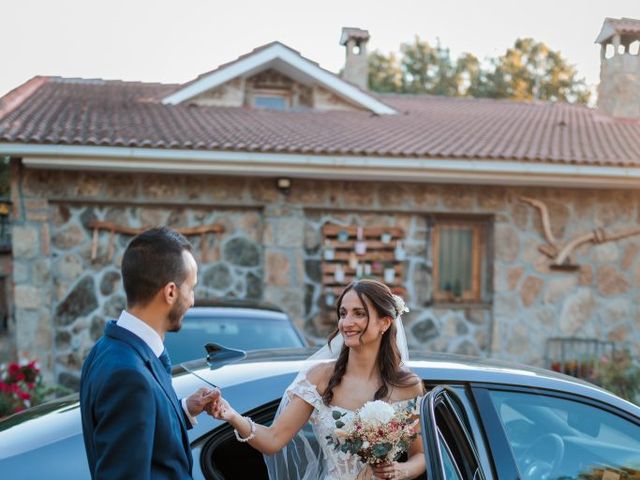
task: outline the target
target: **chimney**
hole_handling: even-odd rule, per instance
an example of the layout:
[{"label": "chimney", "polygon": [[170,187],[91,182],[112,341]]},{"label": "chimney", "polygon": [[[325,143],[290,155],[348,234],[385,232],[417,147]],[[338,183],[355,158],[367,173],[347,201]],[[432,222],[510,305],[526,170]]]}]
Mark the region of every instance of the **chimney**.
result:
[{"label": "chimney", "polygon": [[345,66],[342,75],[343,79],[365,90],[368,88],[368,71],[367,44],[370,37],[367,30],[356,28],[343,27],[340,44],[346,47],[346,55]]},{"label": "chimney", "polygon": [[640,119],[640,20],[625,18],[618,19],[606,18],[600,33],[595,42],[601,44],[601,59],[600,82],[598,89],[598,109],[612,116],[636,119]]}]

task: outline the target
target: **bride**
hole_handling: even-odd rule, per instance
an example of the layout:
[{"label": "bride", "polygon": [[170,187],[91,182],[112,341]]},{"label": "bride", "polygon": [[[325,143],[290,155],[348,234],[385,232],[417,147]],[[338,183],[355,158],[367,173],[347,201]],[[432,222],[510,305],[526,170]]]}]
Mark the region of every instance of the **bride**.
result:
[{"label": "bride", "polygon": [[[237,439],[250,445],[264,454],[270,479],[329,480],[365,478],[406,479],[417,477],[425,471],[425,463],[420,435],[412,442],[405,461],[386,464],[369,469],[356,457],[330,447],[325,437],[335,431],[334,409],[345,414],[346,420],[368,401],[381,399],[397,408],[406,407],[408,402],[423,394],[423,387],[419,377],[407,370],[403,364],[407,359],[407,346],[400,316],[406,308],[401,298],[394,295],[386,285],[374,280],[358,280],[347,286],[337,300],[338,328],[329,338],[329,344],[311,357],[310,368],[303,368],[285,393],[273,423],[269,427],[256,424],[250,418],[239,415],[224,398],[211,405],[210,412],[214,417],[229,422],[234,428]],[[320,449],[312,449],[301,430],[310,421]]]}]

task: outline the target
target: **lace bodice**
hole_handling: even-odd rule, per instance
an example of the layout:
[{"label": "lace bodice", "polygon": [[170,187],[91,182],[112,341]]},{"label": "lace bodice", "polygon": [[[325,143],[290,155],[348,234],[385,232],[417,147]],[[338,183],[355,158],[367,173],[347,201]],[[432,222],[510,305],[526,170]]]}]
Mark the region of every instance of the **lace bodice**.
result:
[{"label": "lace bodice", "polygon": [[[301,377],[287,389],[287,393],[290,397],[296,395],[314,407],[310,420],[316,438],[321,449],[326,463],[322,480],[352,480],[356,479],[365,466],[356,455],[352,455],[336,450],[328,444],[326,437],[333,434],[335,430],[335,421],[332,416],[332,411],[337,410],[346,414],[343,418],[346,424],[355,413],[354,411],[337,406],[325,405],[316,387],[305,377]],[[390,404],[396,409],[404,408],[411,399]]]}]

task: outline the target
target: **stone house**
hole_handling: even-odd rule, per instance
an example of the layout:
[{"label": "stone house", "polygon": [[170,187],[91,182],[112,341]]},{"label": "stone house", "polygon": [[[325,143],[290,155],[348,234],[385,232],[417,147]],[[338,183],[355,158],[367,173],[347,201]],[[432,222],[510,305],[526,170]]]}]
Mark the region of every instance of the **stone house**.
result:
[{"label": "stone house", "polygon": [[12,173],[12,288],[6,288],[12,319],[0,337],[0,354],[38,356],[49,376],[67,385],[76,385],[82,360],[101,332],[106,318],[116,316],[125,303],[119,272],[121,254],[134,229],[163,223],[187,232],[200,262],[199,297],[260,299],[282,306],[312,340],[321,341],[334,325],[333,302],[341,287],[356,275],[384,279],[407,298],[411,311],[404,319],[411,347],[495,357],[542,365],[548,338],[577,336],[627,343],[637,350],[640,339],[640,191],[640,57],[633,42],[640,39],[640,21],[607,19],[598,40],[603,50],[599,103],[596,109],[576,105],[408,95],[380,95],[366,90],[367,31],[344,28],[341,42],[347,49],[343,79],[279,42],[267,44],[184,85],[36,77],[0,99],[0,155],[10,156]]}]

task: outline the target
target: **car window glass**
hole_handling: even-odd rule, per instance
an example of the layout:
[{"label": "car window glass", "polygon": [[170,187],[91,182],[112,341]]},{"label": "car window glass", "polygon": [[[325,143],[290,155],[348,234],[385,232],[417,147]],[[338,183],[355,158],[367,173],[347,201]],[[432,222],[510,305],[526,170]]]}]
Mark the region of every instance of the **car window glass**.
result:
[{"label": "car window glass", "polygon": [[492,470],[487,447],[485,444],[478,421],[475,414],[474,415],[475,410],[472,406],[464,386],[450,386],[457,395],[466,413],[474,443],[476,447],[482,469],[490,479]]},{"label": "car window glass", "polygon": [[169,352],[173,363],[177,364],[205,356],[204,344],[209,343],[217,343],[230,348],[245,350],[284,348],[296,348],[304,346],[291,323],[285,320],[241,317],[237,318],[212,318],[190,317],[186,315],[180,332],[170,332],[165,337],[165,345]]},{"label": "car window glass", "polygon": [[462,476],[469,479],[473,478],[479,468],[478,460],[476,456],[475,450],[469,442],[473,440],[467,430],[467,426],[461,423],[463,417],[456,402],[452,400],[451,402],[447,401],[437,402],[435,412],[436,423],[441,437],[444,441],[441,450],[441,454],[446,464],[445,451],[451,456],[450,460],[457,466]]},{"label": "car window glass", "polygon": [[439,434],[442,444],[442,451],[441,451],[443,462],[445,477],[445,479],[452,479],[456,480],[458,479],[462,480],[459,470],[452,457],[450,449],[446,441],[443,437],[441,432],[439,430]]},{"label": "car window glass", "polygon": [[622,480],[640,477],[640,426],[601,408],[576,401],[538,394],[502,391],[491,391],[490,396],[505,431],[523,480],[553,479],[580,480],[595,479]]}]

